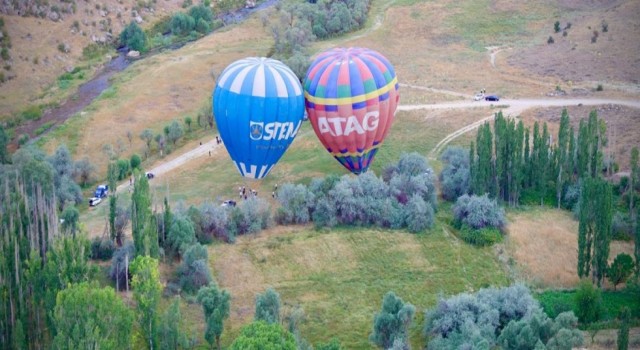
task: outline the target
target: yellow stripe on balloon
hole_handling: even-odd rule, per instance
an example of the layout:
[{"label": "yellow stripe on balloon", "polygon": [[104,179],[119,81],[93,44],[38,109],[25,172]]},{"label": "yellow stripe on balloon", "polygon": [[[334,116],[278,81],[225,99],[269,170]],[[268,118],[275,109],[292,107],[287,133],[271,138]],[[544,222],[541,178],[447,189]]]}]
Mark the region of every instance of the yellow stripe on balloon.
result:
[{"label": "yellow stripe on balloon", "polygon": [[338,98],[330,98],[318,97],[310,95],[306,90],[305,93],[305,98],[309,101],[315,104],[324,105],[334,105],[353,104],[363,102],[371,99],[376,98],[383,94],[388,92],[392,89],[395,89],[397,82],[397,76],[392,81],[386,85],[376,90],[362,95],[346,97]]}]

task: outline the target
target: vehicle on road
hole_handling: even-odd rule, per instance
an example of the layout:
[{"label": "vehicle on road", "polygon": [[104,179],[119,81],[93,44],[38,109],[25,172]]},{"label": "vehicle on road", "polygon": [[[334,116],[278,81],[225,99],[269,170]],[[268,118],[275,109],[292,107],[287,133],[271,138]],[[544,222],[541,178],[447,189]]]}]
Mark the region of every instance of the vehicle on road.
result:
[{"label": "vehicle on road", "polygon": [[96,206],[101,203],[102,199],[98,197],[93,197],[89,199],[89,206],[94,207],[92,206]]},{"label": "vehicle on road", "polygon": [[155,176],[156,175],[151,172],[145,172],[145,177],[146,175],[147,179],[153,179]]},{"label": "vehicle on road", "polygon": [[96,187],[96,189],[94,193],[94,198],[104,198],[108,196],[109,187],[105,184],[104,184]]},{"label": "vehicle on road", "polygon": [[235,207],[236,205],[236,201],[230,200],[226,200],[220,205],[223,207]]},{"label": "vehicle on road", "polygon": [[483,99],[484,98],[484,94],[480,93],[476,93],[474,97],[474,101],[479,101]]},{"label": "vehicle on road", "polygon": [[499,101],[499,97],[496,95],[489,95],[485,97],[485,100],[488,101]]}]

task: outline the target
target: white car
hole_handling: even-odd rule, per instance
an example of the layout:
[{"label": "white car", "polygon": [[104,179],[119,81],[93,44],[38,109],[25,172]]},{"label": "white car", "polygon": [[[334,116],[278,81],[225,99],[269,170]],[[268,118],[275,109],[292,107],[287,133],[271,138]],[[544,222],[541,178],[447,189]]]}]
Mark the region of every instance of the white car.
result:
[{"label": "white car", "polygon": [[89,206],[97,206],[100,202],[101,204],[102,199],[97,197],[93,197],[89,199]]},{"label": "white car", "polygon": [[479,101],[484,99],[484,94],[480,93],[476,93],[474,97],[474,101]]}]

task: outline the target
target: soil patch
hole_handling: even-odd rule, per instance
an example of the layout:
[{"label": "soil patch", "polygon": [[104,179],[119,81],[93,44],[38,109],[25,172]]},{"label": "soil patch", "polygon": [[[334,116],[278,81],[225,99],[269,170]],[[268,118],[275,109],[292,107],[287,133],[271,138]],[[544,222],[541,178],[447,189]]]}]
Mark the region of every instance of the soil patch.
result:
[{"label": "soil patch", "polygon": [[[640,53],[640,28],[637,24],[637,18],[640,11],[640,2],[636,1],[617,2],[609,1],[595,1],[585,2],[579,1],[580,4],[591,3],[591,5],[580,5],[594,10],[582,13],[573,18],[571,13],[564,14],[559,20],[563,29],[568,21],[572,23],[571,28],[564,30],[567,34],[553,32],[553,21],[541,32],[538,45],[517,52],[509,57],[508,64],[522,68],[539,75],[556,77],[566,81],[578,82],[582,81],[609,82],[613,81],[636,84],[640,84],[640,72],[638,68]],[[549,36],[554,40],[554,44],[546,44]],[[607,31],[603,32],[603,20],[608,26]],[[568,3],[577,5],[578,1],[565,1]],[[595,42],[591,40],[598,32]]]}]

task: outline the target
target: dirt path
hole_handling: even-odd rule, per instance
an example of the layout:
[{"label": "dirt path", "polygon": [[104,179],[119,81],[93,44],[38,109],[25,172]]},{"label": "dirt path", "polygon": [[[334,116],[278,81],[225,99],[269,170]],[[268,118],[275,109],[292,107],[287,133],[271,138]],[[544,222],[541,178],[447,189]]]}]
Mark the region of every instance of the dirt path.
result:
[{"label": "dirt path", "polygon": [[[524,99],[512,100],[506,99],[499,101],[497,106],[493,102],[481,101],[467,101],[432,104],[404,105],[398,106],[398,110],[406,110],[404,111],[427,109],[427,110],[446,109],[490,108],[500,109],[506,116],[516,116],[529,108],[542,107],[560,107],[576,105],[606,105],[606,104],[627,106],[633,108],[640,109],[640,101],[636,100],[594,99],[583,98],[579,99],[568,99]],[[492,120],[494,112],[489,116],[481,119],[463,127],[446,136],[436,145],[429,155],[432,158],[436,157],[448,143],[460,136],[479,127],[487,121]]]},{"label": "dirt path", "polygon": [[[159,177],[191,161],[201,157],[208,156],[210,151],[212,156],[224,145],[220,144],[216,144],[216,139],[212,140],[197,147],[171,160],[158,163],[152,168],[147,170],[155,175],[155,177]],[[126,182],[117,186],[117,193],[120,193],[129,189],[130,184]]]}]

